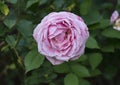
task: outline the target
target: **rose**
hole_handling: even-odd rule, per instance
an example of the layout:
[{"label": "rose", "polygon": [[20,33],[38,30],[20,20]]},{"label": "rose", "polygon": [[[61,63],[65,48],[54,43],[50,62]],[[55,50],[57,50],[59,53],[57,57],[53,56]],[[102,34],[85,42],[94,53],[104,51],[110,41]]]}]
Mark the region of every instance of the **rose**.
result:
[{"label": "rose", "polygon": [[112,25],[117,19],[118,19],[119,15],[118,11],[115,10],[112,14],[110,18],[110,21]]},{"label": "rose", "polygon": [[120,20],[118,11],[115,10],[112,14],[110,18],[110,19],[111,24],[114,24],[113,28],[116,30],[120,31]]},{"label": "rose", "polygon": [[34,31],[33,36],[36,41],[38,45],[38,49],[41,54],[45,55],[48,60],[54,65],[60,64],[64,62],[65,61],[73,60],[77,59],[84,53],[85,45],[86,42],[89,36],[88,28],[87,27],[82,18],[72,13],[68,12],[53,12],[49,14],[44,18],[43,18],[40,24],[38,24]]}]

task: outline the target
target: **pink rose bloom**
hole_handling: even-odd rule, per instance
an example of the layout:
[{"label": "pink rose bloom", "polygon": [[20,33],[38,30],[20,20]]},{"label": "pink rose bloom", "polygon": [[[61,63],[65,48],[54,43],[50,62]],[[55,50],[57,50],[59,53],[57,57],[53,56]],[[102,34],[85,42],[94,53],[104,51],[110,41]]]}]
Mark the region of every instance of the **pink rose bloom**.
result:
[{"label": "pink rose bloom", "polygon": [[110,20],[111,24],[112,24],[118,19],[119,15],[118,11],[115,10],[112,14]]},{"label": "pink rose bloom", "polygon": [[37,25],[37,26],[34,30],[33,36],[36,41],[38,45],[38,49],[41,54],[45,55],[48,60],[54,65],[57,65],[62,63],[66,61],[78,59],[84,52],[85,46],[85,44],[89,36],[88,28],[87,27],[82,18],[72,13],[68,12],[52,12],[42,19],[41,23]]}]

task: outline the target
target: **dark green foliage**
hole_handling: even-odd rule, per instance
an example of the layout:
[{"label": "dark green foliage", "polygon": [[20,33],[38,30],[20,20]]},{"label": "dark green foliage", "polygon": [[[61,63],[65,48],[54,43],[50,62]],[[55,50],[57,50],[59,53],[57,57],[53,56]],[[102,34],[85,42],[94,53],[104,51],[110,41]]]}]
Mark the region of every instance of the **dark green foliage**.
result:
[{"label": "dark green foliage", "polygon": [[[111,24],[110,23],[110,17],[113,11],[116,9],[120,12],[120,0],[65,0],[0,0],[0,85],[120,85],[120,31],[114,30]],[[40,23],[41,19],[49,13],[55,11],[69,11],[74,13],[82,17],[88,26],[90,34],[90,36],[86,44],[86,47],[85,54],[80,57],[80,58],[74,61],[66,62],[60,65],[52,66],[48,60],[46,60],[44,56],[38,53],[37,49],[37,45],[35,41],[32,36],[33,32],[34,29],[37,24]]]}]

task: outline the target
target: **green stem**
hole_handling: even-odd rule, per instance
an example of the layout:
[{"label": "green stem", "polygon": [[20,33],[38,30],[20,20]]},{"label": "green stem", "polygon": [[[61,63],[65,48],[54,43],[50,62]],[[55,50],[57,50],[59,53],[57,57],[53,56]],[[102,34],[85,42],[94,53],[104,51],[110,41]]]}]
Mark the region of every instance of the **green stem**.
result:
[{"label": "green stem", "polygon": [[19,55],[16,49],[17,48],[13,48],[14,51],[18,59],[19,59]]}]

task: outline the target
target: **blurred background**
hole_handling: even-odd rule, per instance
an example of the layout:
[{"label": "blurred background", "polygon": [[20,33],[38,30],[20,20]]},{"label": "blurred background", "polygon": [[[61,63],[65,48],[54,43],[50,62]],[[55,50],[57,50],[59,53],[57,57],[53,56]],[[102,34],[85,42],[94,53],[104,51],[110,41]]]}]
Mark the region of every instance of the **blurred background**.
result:
[{"label": "blurred background", "polygon": [[[112,13],[114,10],[118,10],[119,13],[120,11],[120,0],[0,0],[0,85],[120,85],[120,31],[114,30],[112,25],[110,23],[110,17]],[[90,36],[86,44],[86,49],[85,54],[81,56],[78,60],[67,62],[60,65],[54,66],[49,63],[43,56],[39,54],[40,61],[37,61],[36,57],[34,56],[38,55],[32,51],[37,48],[36,43],[32,36],[33,30],[38,23],[40,23],[41,19],[45,16],[51,12],[55,12],[55,11],[59,12],[60,11],[69,11],[76,14],[84,19],[85,22],[88,26],[90,34]],[[29,63],[30,67],[26,65]]]}]

